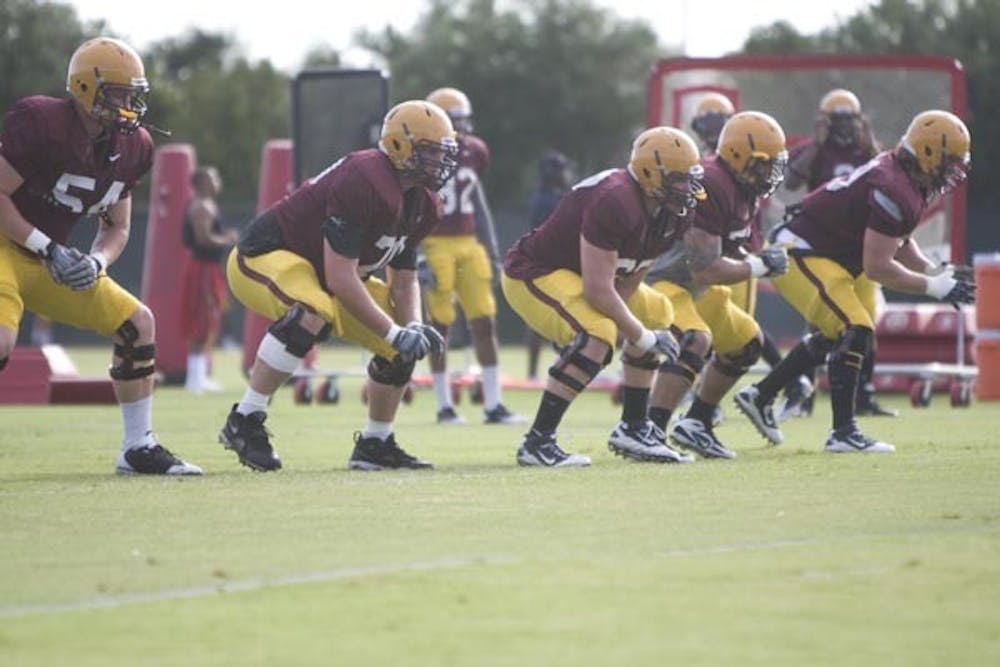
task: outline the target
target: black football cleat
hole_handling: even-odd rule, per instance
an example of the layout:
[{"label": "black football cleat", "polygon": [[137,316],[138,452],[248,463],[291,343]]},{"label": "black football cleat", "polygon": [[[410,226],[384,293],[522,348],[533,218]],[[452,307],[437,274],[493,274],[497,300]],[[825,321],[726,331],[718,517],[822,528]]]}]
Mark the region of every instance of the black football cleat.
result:
[{"label": "black football cleat", "polygon": [[274,451],[269,438],[270,434],[264,425],[267,416],[265,412],[260,411],[245,415],[237,412],[235,403],[219,436],[219,442],[237,454],[240,463],[256,471],[272,471],[282,469],[281,459]]},{"label": "black football cleat", "polygon": [[373,436],[369,437],[362,437],[357,431],[354,436],[355,447],[349,461],[349,469],[356,470],[374,471],[385,469],[428,469],[433,468],[433,464],[419,459],[409,454],[398,445],[394,438],[394,434],[390,434],[385,440]]}]

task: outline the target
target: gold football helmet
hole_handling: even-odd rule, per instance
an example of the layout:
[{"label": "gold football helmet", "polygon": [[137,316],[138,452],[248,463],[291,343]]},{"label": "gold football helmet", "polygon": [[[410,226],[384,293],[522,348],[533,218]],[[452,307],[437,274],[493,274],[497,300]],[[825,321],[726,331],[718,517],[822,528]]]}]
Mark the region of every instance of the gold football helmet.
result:
[{"label": "gold football helmet", "polygon": [[387,113],[383,122],[379,144],[380,150],[387,155],[396,169],[415,178],[419,182],[431,189],[438,190],[453,176],[457,167],[458,146],[452,124],[446,113],[438,106],[424,101],[413,100],[399,103]]},{"label": "gold football helmet", "polygon": [[710,151],[714,152],[718,142],[719,135],[724,124],[735,112],[734,105],[727,96],[716,92],[708,92],[702,96],[696,106],[691,122],[691,128],[703,143]]},{"label": "gold football helmet", "polygon": [[825,94],[820,103],[820,112],[827,114],[843,113],[847,114],[856,115],[861,113],[861,104],[857,96],[851,91],[844,89],[834,89]]},{"label": "gold football helmet", "polygon": [[86,41],[76,49],[69,63],[66,88],[84,112],[109,129],[131,134],[139,127],[146,112],[149,87],[141,58],[130,46],[119,40],[106,37],[100,37]]},{"label": "gold football helmet", "polygon": [[442,108],[448,115],[456,131],[462,133],[469,133],[472,129],[472,107],[469,99],[464,92],[452,87],[443,87],[435,90],[428,94],[426,100]]},{"label": "gold football helmet", "polygon": [[645,130],[634,141],[627,169],[639,185],[644,195],[660,204],[676,215],[684,216],[696,206],[697,202],[705,199],[706,195],[702,182],[704,171],[699,162],[699,152],[693,140],[683,132],[674,128],[662,126]]},{"label": "gold football helmet", "polygon": [[756,195],[766,197],[773,193],[783,180],[788,159],[784,131],[774,118],[762,112],[745,111],[736,114],[726,122],[719,137],[718,154],[739,183]]},{"label": "gold football helmet", "polygon": [[965,123],[954,114],[944,110],[928,110],[915,116],[903,136],[897,149],[897,155],[905,155],[915,166],[915,170],[926,179],[929,189],[935,194],[944,194],[956,188],[966,180],[971,164],[971,138]]}]

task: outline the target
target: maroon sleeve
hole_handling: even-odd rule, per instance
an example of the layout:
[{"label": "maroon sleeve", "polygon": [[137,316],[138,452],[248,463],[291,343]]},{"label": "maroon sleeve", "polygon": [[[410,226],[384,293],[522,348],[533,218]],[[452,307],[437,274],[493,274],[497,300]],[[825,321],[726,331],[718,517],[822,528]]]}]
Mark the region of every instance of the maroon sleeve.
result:
[{"label": "maroon sleeve", "polygon": [[866,223],[866,227],[883,234],[897,238],[908,236],[913,226],[907,219],[903,206],[897,197],[890,191],[884,188],[873,187],[869,190],[867,198],[869,214]]},{"label": "maroon sleeve", "polygon": [[625,235],[627,231],[625,221],[620,219],[620,212],[610,197],[604,197],[594,205],[583,208],[583,216],[581,228],[581,235],[591,244],[604,250],[617,251],[625,245]]},{"label": "maroon sleeve", "polygon": [[0,134],[0,152],[4,157],[26,182],[41,168],[40,160],[46,153],[46,143],[43,129],[36,115],[30,109],[18,104],[11,108],[6,115],[2,134]]},{"label": "maroon sleeve", "polygon": [[695,208],[693,226],[714,235],[722,237],[727,236],[726,219],[726,214],[721,208],[719,198],[713,196],[709,193],[708,198],[704,201],[699,203]]},{"label": "maroon sleeve", "polygon": [[486,173],[489,167],[491,158],[489,149],[486,143],[476,136],[472,145],[474,149],[474,155],[475,157],[474,168],[481,179]]}]

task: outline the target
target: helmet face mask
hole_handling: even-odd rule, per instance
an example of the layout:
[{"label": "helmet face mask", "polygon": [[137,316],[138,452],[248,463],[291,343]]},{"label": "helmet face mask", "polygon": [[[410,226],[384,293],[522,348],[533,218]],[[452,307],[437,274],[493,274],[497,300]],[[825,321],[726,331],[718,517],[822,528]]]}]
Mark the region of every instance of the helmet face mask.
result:
[{"label": "helmet face mask", "polygon": [[129,134],[135,132],[141,124],[146,112],[149,89],[141,59],[131,47],[117,39],[101,37],[87,41],[75,51],[70,61],[67,77],[67,89],[83,112],[109,130]]},{"label": "helmet face mask", "polygon": [[422,139],[414,142],[413,154],[415,163],[414,167],[418,180],[431,190],[440,190],[446,182],[452,178],[457,171],[459,147],[455,139],[446,139],[438,142]]},{"label": "helmet face mask", "polygon": [[699,201],[703,201],[707,197],[703,183],[704,171],[702,165],[693,165],[686,173],[672,172],[662,176],[663,182],[661,204],[670,213],[679,218],[686,218],[689,213],[693,212]]},{"label": "helmet face mask", "polygon": [[840,146],[851,146],[857,144],[861,127],[860,116],[857,114],[839,111],[829,114],[829,139]]},{"label": "helmet face mask", "polygon": [[722,129],[729,117],[721,112],[710,111],[692,119],[691,125],[692,129],[698,136],[706,146],[714,148],[717,144]]}]

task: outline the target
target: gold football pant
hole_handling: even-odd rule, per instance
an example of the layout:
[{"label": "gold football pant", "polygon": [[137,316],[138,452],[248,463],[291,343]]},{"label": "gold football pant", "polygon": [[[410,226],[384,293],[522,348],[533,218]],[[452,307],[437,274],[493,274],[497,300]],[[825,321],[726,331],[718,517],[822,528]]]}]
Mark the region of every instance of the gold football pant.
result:
[{"label": "gold football pant", "polygon": [[[528,326],[543,337],[561,346],[569,344],[579,333],[584,332],[607,343],[611,348],[615,347],[618,331],[614,321],[593,307],[584,297],[582,276],[568,270],[558,270],[535,279],[519,280],[502,275],[502,288],[507,301]],[[643,283],[626,303],[629,309],[648,329],[666,329],[673,323],[674,313],[670,301]]]},{"label": "gold football pant", "polygon": [[859,326],[874,330],[874,313],[878,286],[863,275],[855,277],[837,262],[825,257],[793,255],[790,259],[789,271],[786,275],[770,278],[772,283],[785,300],[795,308],[807,321],[821,331],[826,338],[837,339],[849,326]]},{"label": "gold football pant", "polygon": [[760,330],[758,324],[746,311],[739,307],[732,301],[730,286],[710,286],[696,299],[683,287],[674,283],[660,280],[652,284],[652,289],[670,299],[675,313],[673,326],[682,332],[691,330],[711,333],[713,348],[722,355],[739,351],[759,335]]},{"label": "gold football pant", "polygon": [[474,236],[464,236],[434,236],[425,238],[422,243],[424,253],[435,280],[435,288],[425,290],[426,301],[430,319],[435,323],[450,326],[456,318],[455,301],[456,296],[468,321],[483,317],[495,317],[496,305],[492,286],[493,270],[485,248]]}]

